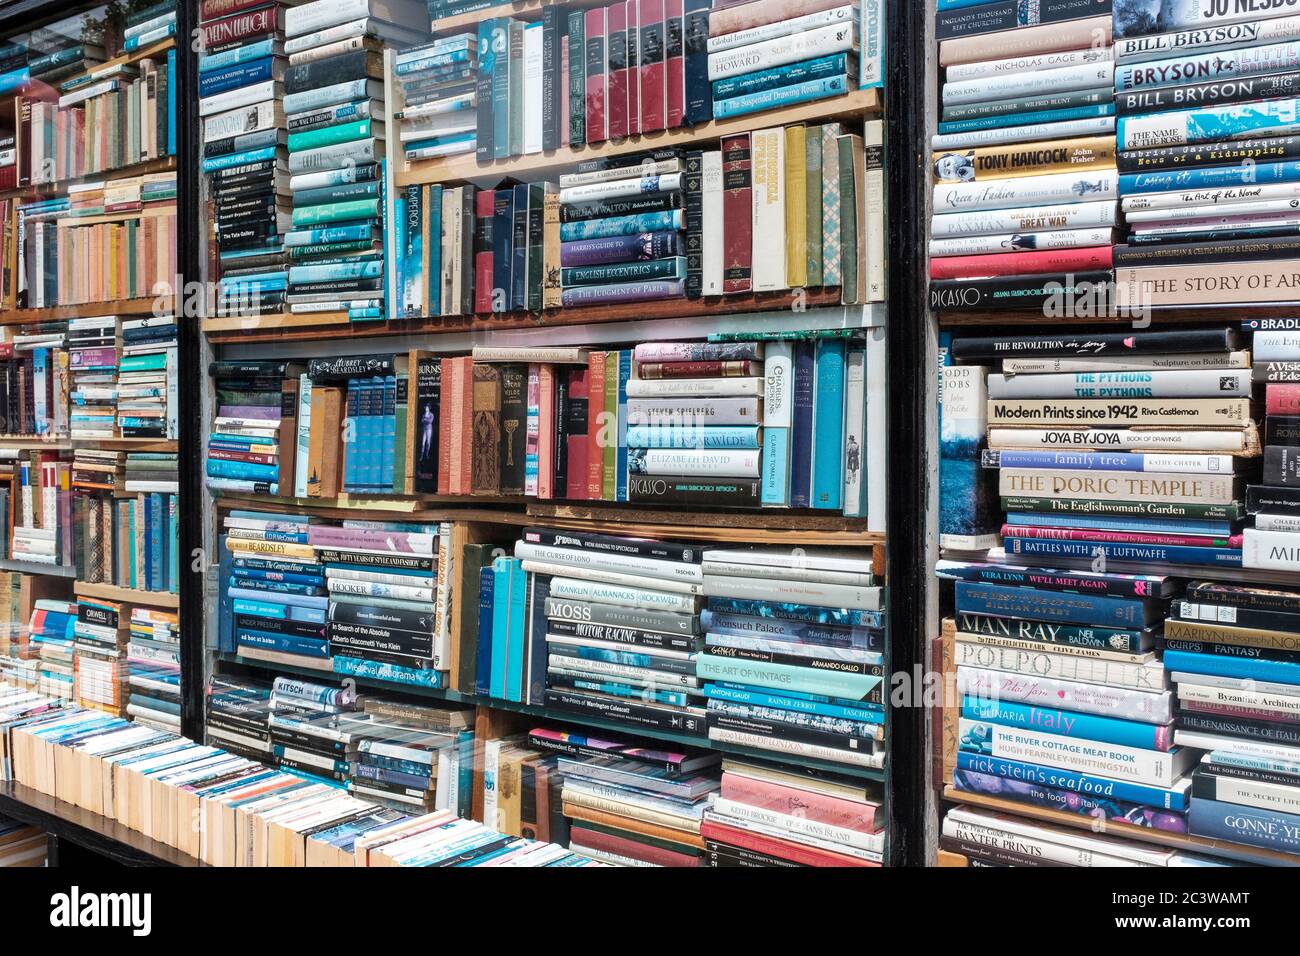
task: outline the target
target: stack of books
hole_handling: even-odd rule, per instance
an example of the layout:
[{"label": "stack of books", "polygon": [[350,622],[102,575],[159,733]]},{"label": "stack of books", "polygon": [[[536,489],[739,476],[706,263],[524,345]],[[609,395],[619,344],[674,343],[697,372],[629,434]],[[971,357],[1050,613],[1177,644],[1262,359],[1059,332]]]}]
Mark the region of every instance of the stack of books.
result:
[{"label": "stack of books", "polygon": [[76,696],[74,661],[74,646],[77,605],[73,602],[43,597],[34,602],[28,630],[28,643],[31,655],[36,662],[36,690],[40,693],[66,700],[73,700]]},{"label": "stack of books", "polygon": [[17,658],[26,646],[25,630],[27,622],[22,613],[22,596],[25,576],[21,572],[9,571],[0,571],[0,667],[7,658]]},{"label": "stack of books", "polygon": [[[383,319],[384,257],[372,244],[382,231],[382,200],[371,189],[343,190],[347,198],[339,198],[336,188],[381,179],[385,153],[385,130],[378,118],[383,114],[383,58],[378,46],[363,41],[357,46],[345,42],[345,52],[333,52],[338,41],[317,43],[297,50],[285,77],[284,109],[293,122],[288,141],[292,215],[291,262],[288,275],[287,302],[312,307],[305,311],[347,311],[352,319]],[[341,10],[331,0],[316,0],[288,10],[285,16],[286,37],[294,41],[350,22],[353,10]],[[417,0],[390,0],[373,14],[362,37],[386,39],[369,24],[384,20],[410,32],[428,31],[427,12]]]},{"label": "stack of books", "polygon": [[271,687],[261,682],[229,675],[213,675],[206,688],[204,727],[208,741],[240,756],[264,763],[272,762],[272,747],[269,722]]},{"label": "stack of books", "polygon": [[274,679],[269,700],[269,719],[272,765],[288,771],[338,784],[348,781],[348,761],[345,755],[357,745],[345,721],[357,708],[355,690],[315,684],[295,678],[281,676]]},{"label": "stack of books", "polygon": [[528,744],[542,751],[561,754],[553,770],[563,778],[560,807],[570,826],[568,847],[575,852],[612,865],[695,867],[703,865],[704,843],[700,828],[709,795],[718,790],[717,754],[664,751],[537,727],[528,734]]},{"label": "stack of books", "polygon": [[164,496],[169,504],[175,504],[173,500],[179,492],[178,453],[160,452],[128,452],[125,460],[124,487],[128,493],[157,494]]},{"label": "stack of books", "polygon": [[175,4],[167,0],[162,2],[149,4],[127,15],[125,28],[123,32],[123,49],[127,52],[143,48],[166,39],[175,35],[176,25],[176,15]]},{"label": "stack of books", "polygon": [[802,552],[709,549],[702,554],[703,592],[709,600],[703,617],[705,645],[695,664],[708,700],[708,735],[711,740],[835,763],[876,768],[884,766],[886,747],[884,729],[882,593],[865,558],[812,549]]},{"label": "stack of books", "polygon": [[124,606],[116,602],[81,596],[76,601],[76,619],[73,626],[76,699],[81,706],[99,709],[117,716],[123,715],[127,705],[128,681],[127,647],[129,633]]},{"label": "stack of books", "polygon": [[394,522],[345,521],[340,525],[313,523],[306,530],[310,549],[324,568],[328,595],[328,639],[335,672],[356,676],[399,680],[420,686],[441,687],[439,672],[448,670],[449,598],[443,572],[443,561],[450,565],[450,525]]},{"label": "stack of books", "polygon": [[215,307],[218,315],[253,315],[284,310],[286,277],[283,265],[284,234],[289,224],[289,196],[282,77],[285,69],[283,32],[286,7],[274,5],[231,11],[230,5],[211,3],[201,8],[203,49],[199,62],[200,114],[203,118],[203,173],[210,175],[212,228],[209,237],[218,253],[220,283]]},{"label": "stack of books", "polygon": [[16,502],[13,506],[12,545],[9,553],[12,558],[55,566],[70,566],[73,560],[72,498],[71,489],[71,462],[60,458],[57,452],[34,451],[26,452],[15,481]]},{"label": "stack of books", "polygon": [[[300,401],[311,402],[310,381],[305,375],[301,364],[272,361],[211,362],[209,369],[215,391],[216,418],[209,435],[206,468],[207,484],[211,491],[306,497],[307,456],[298,454]],[[299,457],[304,458],[301,472],[295,467]]]},{"label": "stack of books", "polygon": [[478,64],[478,38],[473,32],[438,38],[431,43],[408,49],[397,55],[394,71],[402,93],[402,107],[395,118],[400,121],[399,138],[408,161],[475,151],[477,122],[476,95]]},{"label": "stack of books", "polygon": [[10,342],[0,343],[0,415],[4,419],[4,434],[55,438],[67,435],[69,428],[70,357],[65,347],[67,323],[52,323],[21,335],[15,335]]},{"label": "stack of books", "polygon": [[419,705],[368,694],[357,701],[361,714],[353,719],[355,746],[349,750],[349,791],[408,813],[421,806],[436,810],[450,809],[462,817],[469,817],[473,801],[474,742],[474,711]]},{"label": "stack of books", "polygon": [[342,494],[391,494],[400,489],[398,475],[405,475],[407,393],[398,383],[406,379],[407,356],[396,355],[389,357],[348,357],[310,360],[299,386],[299,417],[296,424],[299,455],[305,467],[299,472],[295,464],[295,483],[303,492],[302,497],[334,498]]},{"label": "stack of books", "polygon": [[224,516],[220,548],[220,598],[218,622],[218,647],[222,651],[265,661],[330,670],[326,624],[329,601],[325,587],[324,570],[307,540],[308,524],[307,517],[234,510]]},{"label": "stack of books", "polygon": [[1300,124],[1295,117],[1300,98],[1300,18],[1284,6],[1180,6],[1151,17],[1142,2],[1115,0],[1115,80],[1121,196],[1128,227],[1126,244],[1116,250],[1116,303],[1134,310],[1173,305],[1284,301],[1297,263],[1294,202],[1300,188]]},{"label": "stack of books", "polygon": [[128,687],[127,714],[140,723],[166,730],[180,731],[180,648],[179,617],[177,613],[136,605],[132,605],[130,611],[127,651]]},{"label": "stack of books", "polygon": [[485,824],[458,818],[448,809],[427,816],[375,827],[353,841],[353,852],[358,865],[379,866],[442,866],[454,863],[459,866],[578,867],[603,865],[582,855],[573,853],[553,844],[505,834]]},{"label": "stack of books", "polygon": [[139,590],[178,593],[179,567],[177,493],[150,492],[124,496],[125,473],[119,470],[121,453],[99,453],[113,458],[106,459],[78,450],[78,488],[70,507],[69,523],[74,527],[74,550],[69,560],[75,563],[80,580]]},{"label": "stack of books", "polygon": [[68,327],[69,368],[71,375],[70,409],[69,433],[72,438],[110,439],[118,436],[117,426],[118,390],[117,386],[118,358],[117,318],[112,315],[69,320]]},{"label": "stack of books", "polygon": [[710,867],[821,866],[873,866],[882,863],[885,837],[883,808],[862,783],[820,774],[777,770],[767,766],[730,760],[724,761],[720,789],[710,796],[702,827]]},{"label": "stack of books", "polygon": [[1300,388],[1297,384],[1294,357],[1300,353],[1300,334],[1290,330],[1257,330],[1252,335],[1253,378],[1255,383],[1263,386],[1263,465],[1258,484],[1248,484],[1246,491],[1246,509],[1253,518],[1253,526],[1244,529],[1243,566],[1293,572],[1297,567],[1291,548],[1300,540],[1300,495],[1296,487],[1300,482],[1295,451],[1300,439]]},{"label": "stack of books", "polygon": [[62,82],[57,100],[47,100],[45,92],[17,96],[16,108],[19,119],[17,142],[18,176],[21,185],[39,185],[88,176],[175,154],[175,49],[170,49],[154,57],[94,69]]},{"label": "stack of books", "polygon": [[[754,3],[733,5],[707,13],[707,66],[713,104],[694,102],[695,84],[688,89],[687,118],[692,125],[715,117],[721,119],[840,95],[859,86],[858,58],[860,33],[858,4],[819,0],[809,3],[792,3],[787,0],[760,0]],[[696,10],[708,11],[708,2],[686,3],[688,26]],[[686,67],[691,80],[694,66],[689,39]]]},{"label": "stack of books", "polygon": [[[69,43],[69,37],[58,33],[56,28],[48,34],[51,48],[47,49],[44,36],[39,32],[31,34],[32,48],[26,52],[27,71],[30,79],[52,85],[75,74],[81,73],[103,62],[107,52],[102,45],[86,42]],[[149,9],[127,14],[127,29],[154,17]],[[0,68],[8,72],[18,63],[10,56],[6,56],[0,63]],[[12,42],[5,45],[6,52],[16,50]]]},{"label": "stack of books", "polygon": [[951,709],[945,732],[945,774],[955,789],[1173,832],[1185,832],[1190,776],[1196,752],[1174,740],[1173,697],[1156,646],[1176,581],[1162,576],[1041,569],[941,560],[938,575],[955,580],[956,620],[944,623],[945,654],[954,663],[960,702]]},{"label": "stack of books", "polygon": [[936,20],[940,65],[947,70],[942,87],[942,119],[932,140],[934,185],[930,271],[932,306],[955,311],[1005,306],[1039,308],[1063,293],[1081,293],[1110,280],[1118,209],[1110,1],[1097,3],[1069,4],[1048,13],[1035,8],[1011,11],[992,5],[941,7]]},{"label": "stack of books", "polygon": [[123,437],[177,439],[178,435],[178,397],[179,379],[177,327],[174,316],[159,316],[148,318],[123,320],[122,326],[122,355],[119,366],[117,387],[118,427]]},{"label": "stack of books", "polygon": [[[43,830],[6,817],[0,817],[0,868],[43,867],[47,866],[47,854],[50,836]],[[0,707],[5,706],[8,695],[0,696]]]}]

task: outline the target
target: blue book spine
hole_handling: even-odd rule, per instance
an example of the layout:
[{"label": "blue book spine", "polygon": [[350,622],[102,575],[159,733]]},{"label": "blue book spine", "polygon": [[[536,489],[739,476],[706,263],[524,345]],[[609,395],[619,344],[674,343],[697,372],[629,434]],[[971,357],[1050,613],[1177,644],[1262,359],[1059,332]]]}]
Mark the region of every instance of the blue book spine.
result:
[{"label": "blue book spine", "polygon": [[275,158],[279,146],[272,145],[257,149],[238,152],[215,157],[205,158],[202,163],[202,172],[207,173],[212,173],[226,168],[254,163]]},{"label": "blue book spine", "polygon": [[631,377],[633,352],[627,348],[617,352],[618,358],[617,417],[618,445],[616,463],[616,501],[628,501],[628,449],[632,444],[629,439],[631,428],[628,423],[627,394],[627,384]]},{"label": "blue book spine", "polygon": [[367,424],[368,453],[365,460],[366,464],[365,482],[369,491],[378,493],[391,489],[391,480],[386,487],[383,482],[386,454],[384,449],[386,386],[384,375],[370,378]]},{"label": "blue book spine", "polygon": [[1195,836],[1292,853],[1300,852],[1300,815],[1293,814],[1207,799],[1198,796],[1192,803],[1188,816],[1189,832]]},{"label": "blue book spine", "polygon": [[800,341],[795,344],[793,367],[794,381],[790,457],[790,508],[811,508],[812,451],[814,419],[814,387],[815,375],[814,346],[812,342]]},{"label": "blue book spine", "polygon": [[247,462],[207,459],[207,474],[212,477],[222,477],[249,480],[275,480],[278,474],[278,467],[274,465],[266,465]]},{"label": "blue book spine", "polygon": [[1162,172],[1129,173],[1119,176],[1119,188],[1121,195],[1180,190],[1204,189],[1300,181],[1300,160],[1276,163],[1251,164],[1201,168]]},{"label": "blue book spine", "polygon": [[242,63],[272,56],[274,52],[274,38],[268,38],[242,46],[230,48],[214,53],[201,54],[199,58],[199,72],[203,74],[221,70]]},{"label": "blue book spine", "polygon": [[343,460],[343,486],[347,492],[356,492],[360,490],[356,484],[355,474],[359,457],[357,441],[358,393],[359,384],[357,379],[349,379],[346,386],[345,413],[342,430]]},{"label": "blue book spine", "polygon": [[522,703],[525,656],[525,639],[528,622],[526,612],[527,573],[523,571],[521,561],[510,557],[512,568],[509,579],[509,627],[507,633],[509,648],[507,652],[506,699]]},{"label": "blue book spine", "polygon": [[226,546],[227,536],[223,534],[218,537],[218,578],[219,582],[217,648],[219,653],[235,653],[235,644],[233,626],[234,611],[233,600],[229,594],[227,584],[232,578],[234,556]]},{"label": "blue book spine", "polygon": [[168,519],[169,523],[167,536],[168,554],[168,571],[167,590],[172,593],[178,593],[180,577],[179,568],[179,557],[180,553],[179,542],[178,514],[179,510],[179,494],[168,494]]},{"label": "blue book spine", "polygon": [[1094,558],[1100,553],[1113,560],[1152,562],[1189,565],[1213,565],[1235,567],[1242,567],[1242,553],[1241,549],[1116,543],[1093,541],[1061,541],[1032,538],[1004,537],[1004,545],[1008,557],[1016,555],[1039,555]]},{"label": "blue book spine", "polygon": [[490,677],[492,670],[493,630],[495,570],[492,566],[485,566],[480,571],[475,683],[475,693],[481,696],[490,696]]},{"label": "blue book spine", "polygon": [[847,74],[810,80],[802,83],[778,87],[758,92],[742,94],[715,102],[714,109],[715,118],[722,119],[793,105],[800,103],[841,95],[848,91],[850,84]]},{"label": "blue book spine", "polygon": [[511,585],[510,579],[513,568],[510,557],[499,557],[493,560],[493,604],[491,642],[492,647],[489,690],[489,697],[500,700],[505,699],[508,662],[508,637]]},{"label": "blue book spine", "polygon": [[229,573],[236,579],[251,579],[269,581],[277,581],[315,587],[323,587],[325,583],[325,577],[298,573],[277,571],[255,568],[233,567]]},{"label": "blue book spine", "polygon": [[383,462],[378,491],[392,490],[395,480],[395,444],[398,439],[397,433],[396,416],[398,397],[398,381],[396,376],[387,376],[384,380],[384,400],[381,438],[383,454]]},{"label": "blue book spine", "polygon": [[713,84],[713,95],[716,110],[719,101],[817,80],[846,75],[850,70],[852,59],[848,54],[838,53],[827,56],[717,80]]},{"label": "blue book spine", "polygon": [[[277,593],[274,599],[276,603],[304,608],[324,610],[328,607],[328,598],[322,596],[302,595],[290,593]],[[231,586],[229,592],[232,598],[257,602],[267,601],[267,595],[255,589]]]},{"label": "blue book spine", "polygon": [[427,209],[422,201],[424,197],[424,187],[417,184],[406,187],[403,207],[400,247],[404,252],[400,269],[401,282],[400,287],[401,307],[397,314],[399,318],[424,316],[425,284],[429,278],[423,270],[424,264],[423,240],[426,216],[430,215],[431,210]]},{"label": "blue book spine", "polygon": [[311,110],[340,103],[345,103],[367,97],[368,79],[362,78],[325,87],[288,94],[283,97],[283,109],[286,114],[305,112]]},{"label": "blue book spine", "polygon": [[324,227],[305,230],[295,230],[286,234],[285,239],[287,245],[323,245],[354,241],[368,240],[372,237],[373,226],[368,222],[362,223]]},{"label": "blue book spine", "polygon": [[441,672],[412,668],[399,665],[365,660],[344,656],[334,656],[333,661],[333,669],[335,673],[351,676],[435,689],[442,688]]},{"label": "blue book spine", "polygon": [[744,704],[781,709],[790,711],[880,724],[884,724],[884,712],[865,708],[832,703],[773,693],[757,689],[740,688],[718,683],[706,683],[703,689],[705,696],[711,699],[729,701]]},{"label": "blue book spine", "polygon": [[[760,449],[759,426],[659,426],[633,425],[626,428],[625,443],[627,447],[669,449]],[[764,440],[770,437],[765,433]]]},{"label": "blue book spine", "polygon": [[1144,471],[1149,456],[1143,453],[1105,452],[1008,451],[997,452],[999,466],[1005,468],[1085,469],[1090,470]]},{"label": "blue book spine", "polygon": [[438,67],[468,62],[470,52],[466,49],[448,51],[443,53],[433,54],[417,59],[396,63],[395,72],[400,76],[422,72]]},{"label": "blue book spine", "polygon": [[356,321],[369,321],[383,319],[385,315],[384,309],[380,307],[366,307],[362,308],[348,308],[348,319]]},{"label": "blue book spine", "polygon": [[232,600],[232,613],[238,615],[245,615],[257,617],[265,617],[280,620],[289,620],[287,608],[283,605],[266,601],[260,601],[241,599],[234,599],[231,592],[240,585],[232,585],[225,590],[225,595]]},{"label": "blue book spine", "polygon": [[806,667],[738,659],[702,653],[696,660],[697,676],[723,682],[805,692],[856,701],[864,700],[880,687],[881,677],[867,675],[826,672]]},{"label": "blue book spine", "polygon": [[1114,103],[1107,103],[1025,113],[1018,113],[999,116],[939,122],[938,129],[939,134],[949,134],[1042,123],[1059,122],[1115,115]]},{"label": "blue book spine", "polygon": [[551,576],[532,573],[528,575],[528,616],[526,640],[529,645],[527,649],[528,671],[523,702],[539,705],[543,705],[547,681],[548,654],[545,639],[548,621],[545,610],[546,601],[550,594]]},{"label": "blue book spine", "polygon": [[875,641],[871,629],[860,627],[846,627],[807,622],[788,621],[770,617],[756,617],[706,609],[701,612],[701,625],[707,633],[722,633],[761,639],[830,647],[870,648]]},{"label": "blue book spine", "polygon": [[269,56],[262,59],[245,62],[220,70],[200,74],[200,97],[206,97],[218,93],[270,79],[273,71],[273,58]]},{"label": "blue book spine", "polygon": [[623,216],[618,216],[562,223],[560,227],[560,241],[570,241],[631,235],[648,232],[681,230],[684,225],[683,210],[667,210]]},{"label": "blue book spine", "polygon": [[149,520],[149,532],[148,589],[152,591],[164,591],[164,562],[165,558],[164,541],[164,530],[165,518],[162,494],[150,493],[145,499],[148,506]]},{"label": "blue book spine", "polygon": [[527,309],[528,267],[527,219],[528,213],[528,184],[517,184],[513,191],[513,208],[511,241],[512,247],[512,257],[510,265],[511,283],[509,287],[511,304],[514,311]]},{"label": "blue book spine", "polygon": [[844,475],[843,465],[844,449],[845,342],[841,339],[831,339],[818,342],[816,359],[812,489],[812,507],[816,509],[839,510],[842,506]]},{"label": "blue book spine", "polygon": [[1144,600],[1065,592],[1044,591],[1030,588],[959,581],[955,583],[956,611],[1003,617],[1014,617],[1111,627],[1145,626],[1147,619],[1147,604]]},{"label": "blue book spine", "polygon": [[239,646],[247,646],[323,659],[329,656],[328,642],[290,635],[259,631],[246,628],[236,628],[236,639]]},{"label": "blue book spine", "polygon": [[1155,725],[993,699],[966,696],[963,700],[962,713],[963,717],[1069,737],[1098,741],[1151,750],[1168,751],[1172,744],[1173,725]]},{"label": "blue book spine", "polygon": [[289,270],[288,277],[290,282],[296,283],[314,282],[356,278],[375,278],[383,275],[383,260],[373,259],[317,265],[292,266]]},{"label": "blue book spine", "polygon": [[882,612],[850,609],[827,608],[784,602],[774,602],[743,599],[709,597],[707,604],[709,610],[727,612],[750,616],[769,617],[785,620],[871,627],[880,627],[882,623]]},{"label": "blue book spine", "polygon": [[441,237],[443,233],[442,215],[443,211],[443,187],[439,185],[429,185],[428,206],[426,216],[429,222],[429,242],[427,250],[428,263],[424,281],[426,290],[425,297],[428,302],[428,314],[433,315],[440,315],[442,311],[441,280],[442,270],[442,246]]},{"label": "blue book spine", "polygon": [[957,769],[1027,782],[1095,797],[1107,797],[1179,812],[1185,811],[1189,804],[1187,784],[1169,789],[1109,779],[1088,774],[962,751],[957,752]]},{"label": "blue book spine", "polygon": [[1300,663],[1212,654],[1206,654],[1167,649],[1164,654],[1165,668],[1169,673],[1174,671],[1295,685],[1300,685]]},{"label": "blue book spine", "polygon": [[504,311],[509,311],[511,307],[511,276],[513,261],[514,190],[507,188],[495,190],[494,197],[495,203],[492,228],[493,250],[493,295],[494,309],[498,295],[504,299]]}]

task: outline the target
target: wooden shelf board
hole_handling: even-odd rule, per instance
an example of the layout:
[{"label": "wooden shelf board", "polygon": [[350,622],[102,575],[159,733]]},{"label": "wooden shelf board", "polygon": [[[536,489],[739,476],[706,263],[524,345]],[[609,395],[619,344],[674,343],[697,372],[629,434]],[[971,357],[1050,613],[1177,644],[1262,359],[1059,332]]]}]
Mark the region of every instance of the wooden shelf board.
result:
[{"label": "wooden shelf board", "polygon": [[[18,325],[94,316],[123,315],[153,315],[156,296],[134,299],[118,300],[34,309],[9,309],[0,311],[0,325]],[[172,314],[169,307],[164,314]]]},{"label": "wooden shelf board", "polygon": [[[434,689],[360,677],[348,677],[359,685],[379,689],[398,695],[409,695],[524,714],[546,721],[602,730],[630,737],[663,740],[698,750],[710,750],[729,755],[749,757],[779,764],[791,764],[868,780],[884,781],[886,770],[822,761],[712,741],[705,738],[641,727],[612,720],[546,709],[540,706],[482,697],[446,689]],[[240,654],[218,653],[215,658],[222,662],[309,676],[315,679],[332,679],[340,682],[347,676],[316,668],[274,663]]]},{"label": "wooden shelf board", "polygon": [[[213,344],[231,344],[268,341],[318,341],[322,339],[380,336],[465,333],[597,324],[652,319],[679,319],[702,316],[789,310],[793,301],[791,292],[787,291],[694,299],[679,299],[554,309],[538,313],[523,312],[489,316],[454,316],[358,323],[347,322],[323,324],[319,322],[284,324],[275,317],[245,317],[230,319],[205,320],[203,327]],[[837,286],[805,291],[803,305],[808,309],[840,305],[841,292]],[[262,323],[259,318],[271,318],[272,322]]]},{"label": "wooden shelf board", "polygon": [[[1216,855],[1268,865],[1300,866],[1300,856],[1217,840],[1153,829],[1116,821],[1108,821],[1101,832],[1188,852]],[[1060,825],[1073,829],[1096,832],[1097,821],[1091,817],[1058,811],[1031,804],[979,794],[968,793],[949,786],[944,791],[945,800]]]},{"label": "wooden shelf board", "polygon": [[401,170],[399,158],[395,179],[398,189],[408,185],[473,180],[496,180],[507,177],[526,179],[563,169],[588,160],[612,157],[669,147],[681,147],[714,141],[726,136],[771,126],[859,118],[868,113],[878,113],[881,107],[879,89],[856,89],[840,96],[801,104],[771,111],[712,121],[692,127],[682,127],[581,147],[570,147],[553,152],[526,155],[480,165],[472,154],[421,161]]},{"label": "wooden shelf board", "polygon": [[74,578],[76,574],[75,568],[70,566],[53,565],[10,558],[2,558],[0,562],[0,570],[5,570],[37,575],[43,575],[55,577]]},{"label": "wooden shelf board", "polygon": [[160,591],[148,591],[121,587],[109,584],[87,582],[78,580],[73,583],[73,594],[125,603],[172,609],[179,609],[179,595],[170,592]]},{"label": "wooden shelf board", "polygon": [[73,448],[81,448],[110,450],[172,452],[178,451],[178,441],[174,439],[139,437],[118,437],[116,438],[75,438],[71,440]]},{"label": "wooden shelf board", "polygon": [[55,451],[70,450],[73,446],[72,440],[64,437],[45,439],[38,436],[22,435],[6,435],[0,437],[0,448],[27,450],[48,450]]},{"label": "wooden shelf board", "polygon": [[176,156],[166,156],[113,169],[61,180],[51,183],[44,183],[0,191],[0,200],[12,198],[41,198],[65,193],[71,186],[102,181],[108,182],[163,172],[174,171],[176,167]]},{"label": "wooden shelf board", "polygon": [[[340,326],[351,328],[352,324],[346,312],[336,312],[301,314],[286,312],[244,316],[221,316],[202,319],[201,330],[206,333],[237,333],[254,331],[311,328],[326,328]],[[356,326],[361,327],[371,323],[357,322]],[[386,323],[372,323],[380,326]]]}]

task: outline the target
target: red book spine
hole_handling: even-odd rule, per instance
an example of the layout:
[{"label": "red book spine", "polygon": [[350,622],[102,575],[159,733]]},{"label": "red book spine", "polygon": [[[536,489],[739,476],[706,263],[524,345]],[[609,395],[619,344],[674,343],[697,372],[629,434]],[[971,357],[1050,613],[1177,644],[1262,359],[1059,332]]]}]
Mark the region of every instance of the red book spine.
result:
[{"label": "red book spine", "polygon": [[770,838],[706,819],[701,825],[701,834],[705,839],[735,846],[809,866],[838,866],[877,867],[879,864],[840,854],[782,840]]},{"label": "red book spine", "polygon": [[468,495],[472,493],[472,471],[473,413],[473,357],[466,356],[456,360],[459,366],[456,382],[457,389],[459,444],[462,449],[459,462],[459,494]]},{"label": "red book spine", "polygon": [[627,29],[627,8],[625,2],[617,2],[606,8],[608,62],[607,101],[606,112],[608,119],[608,138],[616,140],[626,138],[629,130],[628,114]]},{"label": "red book spine", "polygon": [[439,395],[438,442],[437,452],[439,457],[437,485],[437,494],[443,496],[451,495],[452,412],[453,408],[454,374],[454,359],[441,359],[441,387]]},{"label": "red book spine", "polygon": [[1087,529],[1075,529],[1003,525],[1001,532],[1002,536],[1021,537],[1048,540],[1092,541],[1112,543],[1169,546],[1225,548],[1241,548],[1243,541],[1243,535],[1219,536],[1204,536],[1181,534],[1134,532],[1127,532]]},{"label": "red book spine", "polygon": [[1300,384],[1269,384],[1266,388],[1266,414],[1273,415],[1300,415]]},{"label": "red book spine", "polygon": [[638,70],[640,74],[639,103],[641,128],[643,132],[651,132],[664,129],[666,122],[666,67],[664,60],[665,45],[664,30],[664,0],[639,0],[639,35]]},{"label": "red book spine", "polygon": [[279,8],[275,6],[270,6],[212,21],[201,26],[204,48],[209,51],[215,51],[238,43],[246,39],[272,33],[280,27]]},{"label": "red book spine", "polygon": [[685,114],[684,2],[681,0],[665,0],[666,124],[667,128],[675,128],[683,125]]},{"label": "red book spine", "polygon": [[864,833],[875,833],[879,828],[876,819],[876,806],[793,787],[762,781],[732,773],[724,773],[721,782],[721,796],[726,799],[779,813],[796,816]]},{"label": "red book spine", "polygon": [[667,867],[697,867],[701,865],[700,858],[605,833],[586,829],[579,826],[572,826],[570,833],[571,840],[590,849],[632,858]]},{"label": "red book spine", "polygon": [[639,37],[639,0],[626,0],[627,46],[628,127],[629,135],[639,135],[641,131],[640,104]]},{"label": "red book spine", "polygon": [[493,221],[495,201],[495,191],[490,189],[478,190],[475,199],[475,236],[474,271],[475,313],[486,314],[492,312],[494,267],[491,230]]},{"label": "red book spine", "polygon": [[724,260],[723,293],[730,294],[749,292],[752,287],[752,224],[750,135],[745,133],[725,138],[721,142],[723,169],[723,238]]},{"label": "red book spine", "polygon": [[586,77],[586,135],[588,143],[605,141],[608,136],[608,120],[606,100],[607,84],[606,8],[596,8],[587,11],[585,15]]},{"label": "red book spine", "polygon": [[247,9],[265,5],[266,0],[202,0],[200,7],[200,20],[205,22],[217,18],[229,16]]},{"label": "red book spine", "polygon": [[588,454],[586,499],[597,500],[602,499],[603,455],[602,432],[606,378],[606,353],[602,351],[591,351],[588,358]]},{"label": "red book spine", "polygon": [[583,500],[587,498],[588,478],[588,430],[589,370],[584,367],[568,371],[568,398],[569,412],[564,431],[567,452],[565,497],[574,500]]},{"label": "red book spine", "polygon": [[1099,270],[1111,268],[1113,260],[1113,246],[1101,246],[1073,249],[943,257],[930,259],[930,273],[932,279],[946,279]]}]

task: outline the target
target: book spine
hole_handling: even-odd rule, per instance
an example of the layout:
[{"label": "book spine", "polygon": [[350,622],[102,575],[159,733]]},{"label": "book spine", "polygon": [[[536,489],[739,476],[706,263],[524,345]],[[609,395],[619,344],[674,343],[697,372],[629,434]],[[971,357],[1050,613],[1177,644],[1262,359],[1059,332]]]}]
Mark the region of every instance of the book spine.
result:
[{"label": "book spine", "polygon": [[[1167,692],[1155,694],[1094,684],[1081,683],[984,670],[971,667],[958,670],[958,687],[961,692],[973,697],[991,698],[1031,705],[1040,700],[1051,700],[1054,706],[1078,712],[1166,726],[1172,719],[1172,695]],[[1037,760],[1027,756],[1021,757],[1008,753],[1000,756],[1036,763],[1054,764],[1054,760]]]}]

